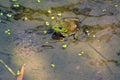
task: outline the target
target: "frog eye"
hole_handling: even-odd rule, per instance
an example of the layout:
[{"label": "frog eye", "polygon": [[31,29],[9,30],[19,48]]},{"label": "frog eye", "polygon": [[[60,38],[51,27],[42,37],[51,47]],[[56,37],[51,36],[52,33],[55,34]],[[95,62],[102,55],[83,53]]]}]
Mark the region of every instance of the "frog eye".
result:
[{"label": "frog eye", "polygon": [[59,27],[59,29],[62,29],[62,27]]}]

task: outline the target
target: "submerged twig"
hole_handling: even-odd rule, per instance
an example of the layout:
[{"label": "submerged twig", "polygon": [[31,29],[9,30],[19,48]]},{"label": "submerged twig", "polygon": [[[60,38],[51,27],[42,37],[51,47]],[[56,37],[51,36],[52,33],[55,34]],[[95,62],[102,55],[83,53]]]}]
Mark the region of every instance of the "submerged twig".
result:
[{"label": "submerged twig", "polygon": [[107,60],[107,58],[105,57],[96,49],[90,44],[88,42],[88,45],[100,55],[103,59]]},{"label": "submerged twig", "polygon": [[0,61],[7,69],[11,74],[15,76],[16,75],[14,71],[2,60],[0,58]]},{"label": "submerged twig", "polygon": [[47,48],[53,49],[54,47],[51,45],[42,45],[42,47]]},{"label": "submerged twig", "polygon": [[23,80],[24,70],[24,68],[25,64],[23,64],[20,69],[20,74],[18,75],[16,80]]},{"label": "submerged twig", "polygon": [[[105,60],[103,61],[107,61],[109,60],[105,57],[96,49],[89,43],[88,44],[89,46],[99,54],[97,55],[99,55]],[[111,69],[108,65],[109,64],[105,64],[108,69],[109,70],[112,75],[113,73]]]}]

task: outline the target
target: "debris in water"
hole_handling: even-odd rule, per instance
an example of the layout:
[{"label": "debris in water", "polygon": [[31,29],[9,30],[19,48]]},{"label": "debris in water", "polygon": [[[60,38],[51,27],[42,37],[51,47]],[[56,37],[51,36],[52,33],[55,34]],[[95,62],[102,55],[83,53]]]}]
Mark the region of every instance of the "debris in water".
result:
[{"label": "debris in water", "polygon": [[21,67],[19,72],[21,73],[18,75],[16,80],[23,80],[24,70],[25,65],[24,63]]},{"label": "debris in water", "polygon": [[111,62],[115,63],[118,67],[120,64],[120,60],[117,60],[112,59],[108,60],[101,60],[100,65],[106,64]]},{"label": "debris in water", "polygon": [[116,62],[116,66],[120,66],[120,60],[117,60]]},{"label": "debris in water", "polygon": [[7,69],[11,74],[15,76],[16,75],[14,71],[2,60],[0,58],[0,61]]},{"label": "debris in water", "polygon": [[118,50],[117,55],[120,56],[120,51],[119,52]]},{"label": "debris in water", "polygon": [[40,47],[47,48],[53,49],[54,47],[51,45],[43,45]]},{"label": "debris in water", "polygon": [[13,2],[17,2],[19,0],[10,0]]}]

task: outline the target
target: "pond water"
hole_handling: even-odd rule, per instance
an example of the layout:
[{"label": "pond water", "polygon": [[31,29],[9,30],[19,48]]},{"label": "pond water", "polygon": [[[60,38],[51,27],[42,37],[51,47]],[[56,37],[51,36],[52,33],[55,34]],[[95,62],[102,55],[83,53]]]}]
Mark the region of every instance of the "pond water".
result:
[{"label": "pond water", "polygon": [[[120,76],[120,18],[120,0],[0,0],[0,80],[16,80],[17,76],[13,74],[16,74],[21,65],[25,64],[25,70],[23,80],[119,80]],[[64,36],[62,32],[58,32],[52,29],[55,23],[63,19],[68,20],[66,19],[77,19],[78,24],[72,24],[75,22],[68,22],[68,24],[71,24],[71,29],[74,28],[74,25],[80,28],[74,32],[80,40],[74,39],[74,36]],[[10,67],[13,73],[7,68]],[[65,29],[66,26],[62,25]],[[54,40],[53,37],[53,33],[54,35]],[[60,26],[61,24],[57,24]],[[4,66],[7,65],[8,67]]]}]

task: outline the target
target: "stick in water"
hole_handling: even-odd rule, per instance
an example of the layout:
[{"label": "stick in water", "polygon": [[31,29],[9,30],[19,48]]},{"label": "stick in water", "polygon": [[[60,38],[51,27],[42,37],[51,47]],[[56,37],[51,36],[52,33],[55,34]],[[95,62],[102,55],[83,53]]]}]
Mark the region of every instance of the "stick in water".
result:
[{"label": "stick in water", "polygon": [[7,69],[11,74],[15,76],[16,75],[12,69],[2,60],[0,58],[0,61]]},{"label": "stick in water", "polygon": [[24,68],[25,64],[23,64],[20,69],[20,74],[18,75],[16,80],[23,80],[24,70]]}]

